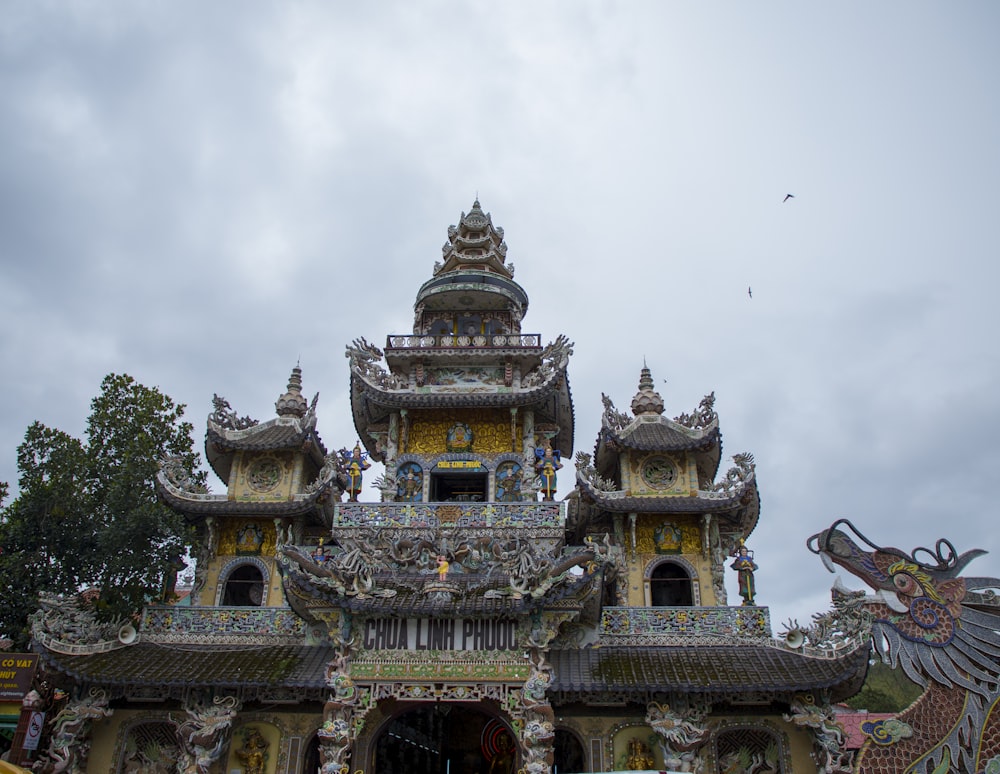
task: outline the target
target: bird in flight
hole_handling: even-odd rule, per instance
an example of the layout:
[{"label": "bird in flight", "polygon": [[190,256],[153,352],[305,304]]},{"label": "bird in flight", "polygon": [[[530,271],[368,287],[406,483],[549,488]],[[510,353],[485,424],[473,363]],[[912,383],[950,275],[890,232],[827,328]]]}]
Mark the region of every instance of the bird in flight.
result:
[{"label": "bird in flight", "polygon": [[748,286],[748,295],[752,300],[752,288]]},{"label": "bird in flight", "polygon": [[794,198],[794,195],[789,193],[788,195],[787,193],[783,200],[783,203],[788,201],[790,198]]}]

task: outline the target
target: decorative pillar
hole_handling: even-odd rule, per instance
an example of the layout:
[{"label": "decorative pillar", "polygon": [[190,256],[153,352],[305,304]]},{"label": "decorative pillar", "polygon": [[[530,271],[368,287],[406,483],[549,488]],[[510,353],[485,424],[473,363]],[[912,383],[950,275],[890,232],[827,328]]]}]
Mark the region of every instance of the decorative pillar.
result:
[{"label": "decorative pillar", "polygon": [[651,702],[647,707],[646,722],[659,737],[659,742],[665,768],[681,771],[701,771],[698,760],[701,749],[708,739],[711,731],[705,720],[710,710],[709,706],[690,707],[678,711],[665,704]]},{"label": "decorative pillar", "polygon": [[389,424],[387,436],[385,464],[388,470],[394,463],[399,453],[400,433],[400,417],[397,412],[393,412],[389,418]]},{"label": "decorative pillar", "polygon": [[317,733],[320,740],[320,753],[321,759],[320,774],[338,774],[350,770],[349,763],[354,742],[357,736],[359,724],[356,720],[355,715],[359,700],[358,690],[349,674],[349,661],[343,654],[339,654],[327,666],[326,683],[332,692],[324,707],[324,721]]},{"label": "decorative pillar", "polygon": [[107,708],[108,696],[104,690],[93,688],[86,697],[72,700],[56,715],[51,732],[51,739],[48,749],[34,765],[31,770],[45,774],[51,774],[55,772],[83,772],[87,770],[87,759],[91,744],[91,728],[94,720],[107,718],[114,712]]},{"label": "decorative pillar", "polygon": [[549,774],[554,760],[555,718],[553,709],[546,695],[547,690],[552,683],[552,667],[547,663],[545,652],[537,648],[531,648],[531,670],[521,691],[520,705],[514,714],[518,715],[516,729],[519,733],[519,742],[522,750],[525,774]]},{"label": "decorative pillar", "polygon": [[522,413],[522,452],[527,467],[533,466],[534,460],[534,438],[535,434],[534,425],[534,411],[531,409],[525,409]]}]

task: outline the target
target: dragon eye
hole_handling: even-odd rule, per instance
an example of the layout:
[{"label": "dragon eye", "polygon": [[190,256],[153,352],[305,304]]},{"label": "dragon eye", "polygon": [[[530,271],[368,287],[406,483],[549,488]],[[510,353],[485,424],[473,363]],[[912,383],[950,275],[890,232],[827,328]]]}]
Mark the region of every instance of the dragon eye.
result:
[{"label": "dragon eye", "polygon": [[893,583],[897,590],[904,593],[911,594],[917,587],[917,583],[913,577],[904,573],[898,573],[893,576]]}]

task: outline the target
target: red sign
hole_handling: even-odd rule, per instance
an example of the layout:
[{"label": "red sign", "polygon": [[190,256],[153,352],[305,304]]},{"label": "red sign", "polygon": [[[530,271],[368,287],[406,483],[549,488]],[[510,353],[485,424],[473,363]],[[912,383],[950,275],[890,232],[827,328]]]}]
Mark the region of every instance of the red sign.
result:
[{"label": "red sign", "polygon": [[31,688],[39,658],[37,654],[0,653],[0,702],[21,701]]}]

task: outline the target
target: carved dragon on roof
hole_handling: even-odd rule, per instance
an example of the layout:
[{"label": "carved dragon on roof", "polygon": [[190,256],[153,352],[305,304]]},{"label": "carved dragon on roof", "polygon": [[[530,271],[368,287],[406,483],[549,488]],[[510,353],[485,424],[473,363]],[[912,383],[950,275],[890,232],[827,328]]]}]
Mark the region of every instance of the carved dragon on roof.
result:
[{"label": "carved dragon on roof", "polygon": [[871,616],[871,639],[877,653],[892,667],[901,667],[909,678],[925,688],[924,694],[890,723],[873,723],[863,730],[869,735],[854,763],[854,772],[917,772],[924,773],[1000,771],[1000,607],[996,595],[1000,578],[961,576],[967,563],[986,552],[976,549],[959,554],[948,540],[938,540],[934,550],[917,547],[911,554],[897,548],[876,546],[844,519],[808,539],[809,549],[820,555],[830,570],[835,564],[854,574],[876,591],[876,597],[864,597],[864,606]]},{"label": "carved dragon on roof", "polygon": [[569,358],[573,353],[574,343],[568,340],[566,336],[560,334],[555,341],[551,342],[544,347],[541,354],[542,363],[523,376],[522,381],[522,387],[531,387],[538,386],[548,381],[567,367]]},{"label": "carved dragon on roof", "polygon": [[252,418],[248,416],[240,417],[232,408],[228,401],[217,394],[213,394],[213,404],[214,410],[209,416],[209,421],[221,428],[233,430],[245,430],[258,424],[258,420]]},{"label": "carved dragon on roof", "polygon": [[714,410],[715,396],[714,391],[702,399],[697,409],[690,414],[683,413],[674,419],[675,422],[691,429],[703,429],[708,427],[714,422],[718,420],[718,416]]},{"label": "carved dragon on roof", "polygon": [[366,380],[385,389],[400,389],[407,386],[407,381],[389,372],[380,363],[384,356],[383,351],[376,346],[368,342],[364,337],[360,337],[346,347],[345,357],[349,359],[353,371]]}]

